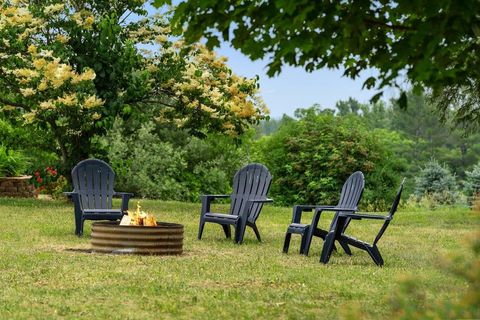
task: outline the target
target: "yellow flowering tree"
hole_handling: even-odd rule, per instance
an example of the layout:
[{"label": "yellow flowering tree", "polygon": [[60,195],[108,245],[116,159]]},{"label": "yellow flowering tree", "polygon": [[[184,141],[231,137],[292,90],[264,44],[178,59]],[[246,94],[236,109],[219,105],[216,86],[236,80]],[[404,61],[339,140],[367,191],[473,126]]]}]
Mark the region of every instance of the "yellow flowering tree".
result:
[{"label": "yellow flowering tree", "polygon": [[139,114],[152,114],[156,121],[173,123],[197,135],[203,135],[208,132],[220,132],[233,135],[241,134],[249,125],[265,117],[268,112],[258,95],[258,79],[248,79],[234,75],[222,57],[218,57],[201,44],[187,45],[180,39],[171,40],[168,17],[159,15],[151,16],[143,9],[144,1],[9,1],[0,0],[0,112],[9,117],[21,117],[26,123],[47,128],[57,140],[59,152],[66,169],[79,160],[102,151],[94,141],[111,127],[116,117],[127,119]]}]

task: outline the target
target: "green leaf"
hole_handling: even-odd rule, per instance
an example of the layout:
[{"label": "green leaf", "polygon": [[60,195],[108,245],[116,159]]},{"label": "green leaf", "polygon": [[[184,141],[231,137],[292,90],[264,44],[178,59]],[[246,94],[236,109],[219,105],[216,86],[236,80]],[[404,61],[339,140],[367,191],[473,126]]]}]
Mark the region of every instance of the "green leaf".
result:
[{"label": "green leaf", "polygon": [[380,99],[383,94],[383,91],[382,91],[378,93],[373,96],[370,100],[371,103],[375,103],[376,102]]},{"label": "green leaf", "polygon": [[152,3],[153,6],[157,8],[159,8],[164,5],[171,5],[172,3],[172,1],[170,0],[154,0]]}]

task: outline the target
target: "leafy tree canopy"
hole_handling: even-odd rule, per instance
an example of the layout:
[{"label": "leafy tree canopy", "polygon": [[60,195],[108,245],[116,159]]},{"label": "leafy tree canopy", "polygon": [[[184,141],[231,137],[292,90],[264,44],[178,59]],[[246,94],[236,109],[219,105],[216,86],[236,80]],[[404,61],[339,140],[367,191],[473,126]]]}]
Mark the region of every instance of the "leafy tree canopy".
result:
[{"label": "leafy tree canopy", "polygon": [[[417,89],[426,88],[432,89],[440,111],[447,112],[454,108],[456,121],[475,126],[480,125],[480,55],[480,2],[476,0],[455,1],[451,0],[427,1],[393,0],[369,1],[315,1],[301,0],[297,1],[281,0],[249,1],[205,0],[188,0],[179,3],[175,10],[174,24],[177,30],[182,31],[188,42],[197,41],[204,35],[210,48],[219,46],[221,39],[228,41],[252,59],[269,57],[268,74],[272,76],[280,72],[284,65],[302,66],[309,72],[323,67],[334,68],[345,67],[344,75],[355,79],[361,71],[372,67],[378,69],[378,74],[365,80],[364,87],[379,90],[372,100],[376,101],[382,94],[383,87],[392,86],[400,87],[399,80],[406,76]],[[407,97],[403,92],[398,101],[404,108],[407,104]],[[158,6],[171,2],[171,0],[154,0],[154,4]]]},{"label": "leafy tree canopy", "polygon": [[[105,1],[1,1],[0,2],[0,112],[9,118],[22,117],[26,123],[41,126],[49,130],[56,139],[66,169],[79,160],[97,152],[95,140],[111,128],[116,117],[127,119],[133,115],[141,115],[153,109],[156,121],[174,123],[196,135],[204,135],[208,132],[217,132],[235,135],[243,132],[249,125],[265,117],[266,109],[257,95],[258,89],[257,79],[247,79],[233,74],[226,64],[224,58],[220,58],[201,44],[187,44],[181,39],[171,37],[168,16],[151,16],[143,9],[144,1],[133,0]],[[136,19],[128,18],[132,14],[140,17]],[[152,52],[145,48],[155,48]]]}]

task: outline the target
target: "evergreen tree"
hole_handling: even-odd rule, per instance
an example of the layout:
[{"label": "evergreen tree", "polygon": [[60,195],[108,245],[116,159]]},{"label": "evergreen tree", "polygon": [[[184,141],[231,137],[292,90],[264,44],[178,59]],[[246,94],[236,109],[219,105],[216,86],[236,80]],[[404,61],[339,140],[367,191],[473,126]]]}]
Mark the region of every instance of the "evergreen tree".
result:
[{"label": "evergreen tree", "polygon": [[439,164],[437,160],[431,159],[419,173],[419,176],[415,179],[416,185],[415,190],[415,194],[419,199],[423,196],[431,196],[436,201],[441,204],[454,204],[456,199],[457,191],[457,187],[454,175],[451,174],[448,168]]},{"label": "evergreen tree", "polygon": [[473,171],[466,171],[466,179],[464,183],[464,191],[467,196],[472,197],[480,194],[480,162],[474,166],[472,170]]}]

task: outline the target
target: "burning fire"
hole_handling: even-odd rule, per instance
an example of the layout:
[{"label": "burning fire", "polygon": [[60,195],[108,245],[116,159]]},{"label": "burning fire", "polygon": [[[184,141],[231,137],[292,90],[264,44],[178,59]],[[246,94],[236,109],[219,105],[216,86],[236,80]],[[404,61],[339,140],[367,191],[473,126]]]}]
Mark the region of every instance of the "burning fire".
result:
[{"label": "burning fire", "polygon": [[124,215],[120,223],[120,225],[140,226],[156,226],[157,222],[154,216],[151,214],[144,211],[141,211],[141,207],[139,202],[137,202],[137,206],[136,211],[133,212],[129,210],[127,211],[128,215]]}]

